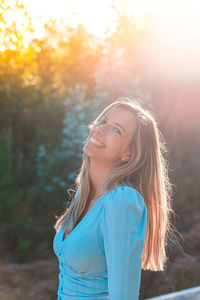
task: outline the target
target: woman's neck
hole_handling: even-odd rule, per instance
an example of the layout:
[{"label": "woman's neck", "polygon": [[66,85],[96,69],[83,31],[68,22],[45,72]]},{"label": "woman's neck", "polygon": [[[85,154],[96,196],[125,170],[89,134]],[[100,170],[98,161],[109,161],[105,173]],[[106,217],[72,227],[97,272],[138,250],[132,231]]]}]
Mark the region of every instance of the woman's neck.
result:
[{"label": "woman's neck", "polygon": [[99,164],[90,160],[90,180],[92,185],[92,189],[91,193],[92,197],[97,197],[105,192],[105,187],[104,185],[107,177],[110,171],[110,169],[106,168],[103,164],[102,166],[102,162]]}]

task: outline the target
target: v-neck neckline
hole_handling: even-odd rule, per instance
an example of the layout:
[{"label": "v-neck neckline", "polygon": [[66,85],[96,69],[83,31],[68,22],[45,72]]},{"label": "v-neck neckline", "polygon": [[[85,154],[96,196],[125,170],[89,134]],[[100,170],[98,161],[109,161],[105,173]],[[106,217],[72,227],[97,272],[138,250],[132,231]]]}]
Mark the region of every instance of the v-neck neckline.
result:
[{"label": "v-neck neckline", "polygon": [[88,217],[91,213],[91,211],[95,209],[97,206],[97,204],[103,202],[99,200],[101,200],[101,198],[102,198],[107,194],[110,192],[106,192],[101,196],[100,196],[94,204],[85,215],[76,226],[64,239],[64,237],[66,229],[65,225],[64,227],[63,225],[63,231],[61,236],[62,242],[63,244],[67,238],[68,239],[69,236],[76,230],[77,230],[77,227],[78,229],[83,222],[84,224],[84,221],[86,221]]}]

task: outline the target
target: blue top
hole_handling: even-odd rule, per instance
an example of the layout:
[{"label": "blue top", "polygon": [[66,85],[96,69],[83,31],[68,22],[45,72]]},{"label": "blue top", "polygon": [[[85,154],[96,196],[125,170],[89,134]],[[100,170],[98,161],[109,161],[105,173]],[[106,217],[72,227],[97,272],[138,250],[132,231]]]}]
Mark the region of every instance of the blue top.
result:
[{"label": "blue top", "polygon": [[147,209],[145,205],[144,200],[140,193],[131,187],[125,186],[117,186],[110,192],[104,193],[97,201],[68,236],[63,240],[65,230],[64,225],[55,235],[53,245],[54,251],[58,258],[60,271],[59,275],[58,300],[88,299],[92,300],[97,299],[101,300],[105,299],[114,300],[138,300],[140,288],[141,277],[142,252],[144,247],[147,219]]}]

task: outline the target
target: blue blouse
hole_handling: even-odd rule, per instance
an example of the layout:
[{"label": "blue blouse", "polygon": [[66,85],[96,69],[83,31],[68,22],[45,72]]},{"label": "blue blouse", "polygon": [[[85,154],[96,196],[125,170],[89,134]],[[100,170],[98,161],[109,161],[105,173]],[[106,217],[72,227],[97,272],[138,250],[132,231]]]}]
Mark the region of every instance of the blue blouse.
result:
[{"label": "blue blouse", "polygon": [[63,240],[65,230],[64,226],[56,233],[53,242],[53,248],[59,262],[59,277],[58,296],[57,300],[76,299],[88,299],[92,300],[97,299],[101,300],[105,299],[114,300],[138,300],[140,288],[141,277],[142,252],[144,247],[147,219],[147,209],[143,198],[140,193],[131,187],[125,186],[117,186],[110,192],[104,193],[96,202],[69,235]]}]

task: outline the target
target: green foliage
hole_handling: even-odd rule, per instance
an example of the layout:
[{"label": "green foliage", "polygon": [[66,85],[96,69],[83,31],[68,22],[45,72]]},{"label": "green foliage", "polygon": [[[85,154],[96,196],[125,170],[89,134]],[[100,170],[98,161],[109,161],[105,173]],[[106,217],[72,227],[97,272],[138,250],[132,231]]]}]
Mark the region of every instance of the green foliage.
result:
[{"label": "green foliage", "polygon": [[[90,87],[92,70],[79,76],[80,84],[77,84],[77,67],[73,70],[73,61],[69,68],[69,62],[64,55],[58,58],[55,50],[44,41],[33,40],[25,51],[15,50],[7,50],[0,53],[1,68],[0,77],[0,123],[1,127],[0,134],[1,146],[0,144],[1,176],[0,180],[1,194],[0,213],[1,217],[0,222],[1,227],[0,236],[3,241],[4,249],[12,254],[14,260],[19,261],[45,257],[51,253],[51,247],[50,234],[53,234],[53,226],[56,214],[60,214],[67,202],[66,189],[71,186],[75,177],[75,171],[80,165],[82,154],[81,144],[87,135],[87,122],[93,119],[94,114],[100,109],[101,103],[92,99],[87,100],[89,88],[86,88],[86,81]],[[83,35],[83,28],[78,28],[77,32],[71,29],[69,41],[62,45],[64,51],[72,47],[76,53],[76,61],[79,55],[82,62],[88,57],[95,54],[87,47],[83,47],[86,36],[80,40],[77,36]],[[67,78],[71,86],[66,88],[63,82],[63,78]],[[61,59],[62,69],[58,65],[58,59]]]},{"label": "green foliage", "polygon": [[174,208],[177,214],[180,219],[177,222],[177,226],[181,229],[187,232],[191,228],[198,222],[200,216],[199,214],[200,210],[199,193],[199,176],[200,160],[200,156],[198,152],[194,155],[191,153],[186,160],[180,162],[174,162],[174,166],[176,167],[174,174],[173,172],[172,180],[176,187],[176,199],[177,199],[174,203]]}]

